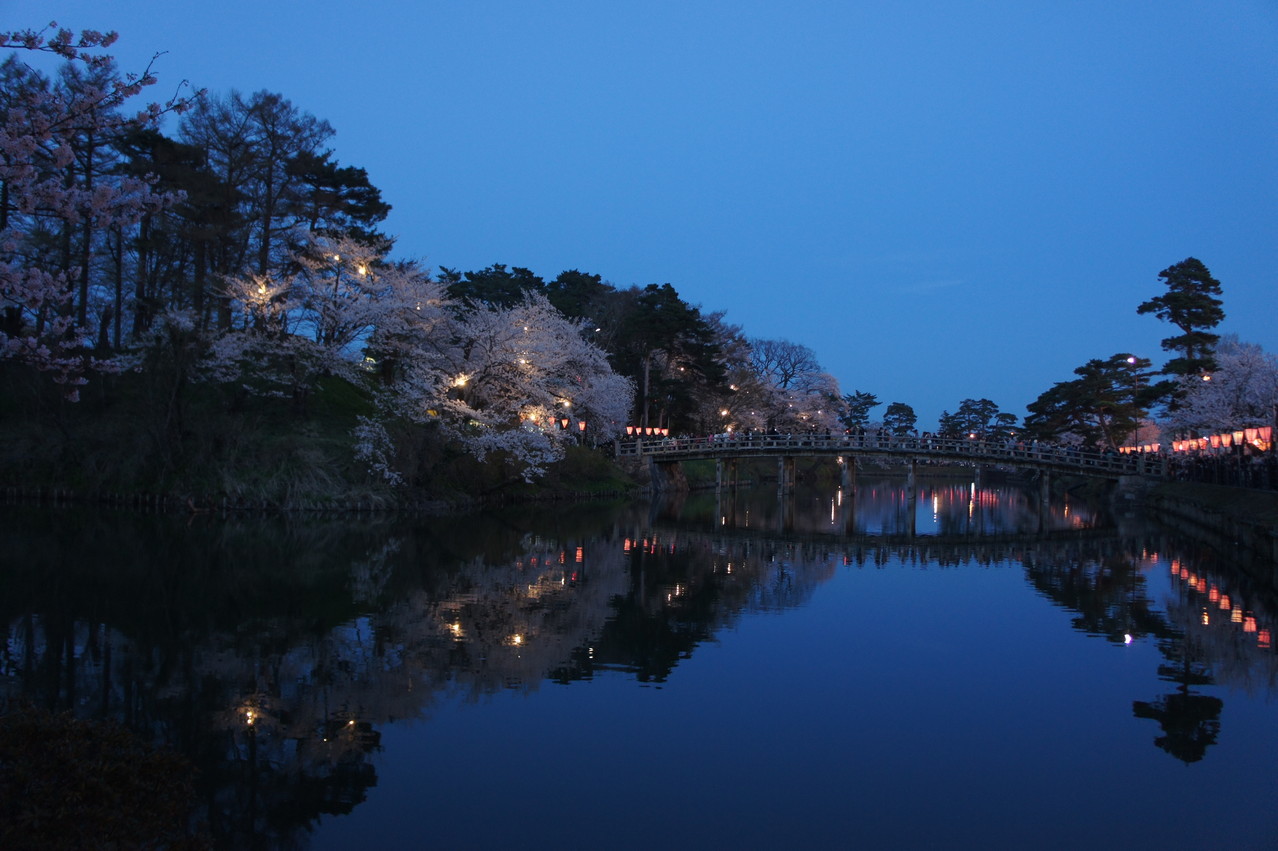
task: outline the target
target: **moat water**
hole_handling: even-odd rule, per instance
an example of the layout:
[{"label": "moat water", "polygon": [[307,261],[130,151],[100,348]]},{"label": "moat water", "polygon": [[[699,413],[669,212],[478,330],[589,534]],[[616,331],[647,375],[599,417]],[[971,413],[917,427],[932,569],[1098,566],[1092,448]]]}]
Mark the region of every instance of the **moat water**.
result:
[{"label": "moat water", "polygon": [[113,718],[197,763],[198,818],[221,848],[846,848],[1278,848],[1278,660],[1274,595],[1238,566],[1148,521],[1068,499],[1040,505],[1037,493],[1011,485],[922,478],[912,500],[899,479],[861,479],[853,493],[810,487],[783,498],[765,488],[658,503],[561,505],[446,518],[168,516],[17,506],[0,508],[0,713],[25,701],[88,718]]}]

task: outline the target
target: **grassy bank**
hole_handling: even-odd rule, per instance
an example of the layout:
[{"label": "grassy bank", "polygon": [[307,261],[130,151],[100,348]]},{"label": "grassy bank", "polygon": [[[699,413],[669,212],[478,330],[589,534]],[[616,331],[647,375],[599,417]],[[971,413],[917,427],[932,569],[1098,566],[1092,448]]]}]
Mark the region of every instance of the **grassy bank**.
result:
[{"label": "grassy bank", "polygon": [[324,380],[316,391],[298,399],[256,396],[234,387],[190,384],[173,375],[135,374],[96,377],[82,392],[79,402],[69,402],[46,378],[10,368],[0,372],[0,486],[10,494],[47,495],[130,504],[188,505],[197,508],[337,509],[466,504],[622,493],[636,486],[605,454],[576,446],[537,483],[529,486],[497,456],[482,462],[443,440],[431,427],[402,423],[387,426],[395,443],[390,465],[405,478],[402,486],[391,487],[355,454],[352,432],[361,417],[377,413],[369,394],[356,385],[337,379]]}]

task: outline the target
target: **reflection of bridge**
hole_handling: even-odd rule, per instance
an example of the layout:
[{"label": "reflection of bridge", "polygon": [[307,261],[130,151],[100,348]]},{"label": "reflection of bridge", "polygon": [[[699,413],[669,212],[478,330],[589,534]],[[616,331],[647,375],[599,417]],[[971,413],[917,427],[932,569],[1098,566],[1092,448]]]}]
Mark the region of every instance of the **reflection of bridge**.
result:
[{"label": "reflection of bridge", "polygon": [[826,434],[774,435],[745,433],[692,438],[641,438],[619,444],[618,457],[646,457],[654,470],[654,484],[659,490],[668,488],[672,471],[680,462],[694,460],[716,460],[718,485],[735,484],[737,463],[742,459],[775,458],[778,463],[778,481],[783,490],[793,487],[795,458],[803,457],[836,457],[843,469],[844,485],[851,485],[857,458],[897,459],[908,464],[911,483],[917,462],[938,462],[979,467],[989,465],[1033,470],[1045,474],[1077,475],[1115,479],[1127,476],[1165,476],[1165,464],[1160,455],[1121,454],[1031,442],[862,434]]},{"label": "reflection of bridge", "polygon": [[1096,560],[1115,553],[1139,552],[1141,541],[1121,536],[1115,529],[1094,527],[1027,533],[987,533],[967,535],[943,535],[914,537],[906,534],[886,535],[862,534],[851,536],[814,532],[778,532],[774,530],[751,528],[716,528],[710,532],[691,529],[686,524],[665,520],[654,527],[675,532],[684,544],[700,540],[717,552],[736,547],[790,550],[809,560],[821,561],[837,555],[847,564],[881,562],[890,556],[904,563],[934,562],[942,565],[969,562],[1025,561],[1028,556],[1033,564],[1058,559],[1063,551],[1076,557]]}]

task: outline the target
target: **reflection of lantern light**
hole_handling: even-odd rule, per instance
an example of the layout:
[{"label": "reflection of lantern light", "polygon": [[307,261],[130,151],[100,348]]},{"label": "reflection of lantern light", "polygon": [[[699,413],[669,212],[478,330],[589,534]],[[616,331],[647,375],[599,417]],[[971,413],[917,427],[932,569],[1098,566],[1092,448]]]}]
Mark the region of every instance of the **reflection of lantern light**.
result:
[{"label": "reflection of lantern light", "polygon": [[1243,619],[1243,613],[1241,608],[1235,607],[1231,610],[1231,615],[1230,620],[1234,623],[1242,623]]},{"label": "reflection of lantern light", "polygon": [[1219,608],[1223,611],[1227,611],[1231,609],[1231,604],[1230,597],[1226,594],[1221,594],[1219,602]]},{"label": "reflection of lantern light", "polygon": [[1208,611],[1204,610],[1201,616],[1201,625],[1209,625],[1210,621]]},{"label": "reflection of lantern light", "polygon": [[1271,641],[1271,634],[1269,629],[1260,629],[1257,636],[1258,646],[1262,648],[1269,648]]},{"label": "reflection of lantern light", "polygon": [[1256,619],[1252,616],[1246,616],[1243,621],[1243,631],[1246,633],[1253,633],[1257,631],[1257,624]]},{"label": "reflection of lantern light", "polygon": [[1219,592],[1218,588],[1214,585],[1212,585],[1209,592],[1209,600],[1214,603],[1218,601],[1219,597]]}]

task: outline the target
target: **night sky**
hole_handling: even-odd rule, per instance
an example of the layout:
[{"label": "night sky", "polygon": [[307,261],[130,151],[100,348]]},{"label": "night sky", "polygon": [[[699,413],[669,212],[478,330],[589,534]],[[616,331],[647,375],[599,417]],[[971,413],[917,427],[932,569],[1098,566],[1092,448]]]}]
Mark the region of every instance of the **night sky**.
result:
[{"label": "night sky", "polygon": [[0,26],[116,30],[122,38],[112,49],[124,70],[140,70],[160,51],[148,99],[166,99],[184,79],[215,94],[273,90],[336,128],[332,147],[340,164],[364,167],[394,209],[383,229],[398,238],[396,256],[470,271],[496,263],[527,267],[548,280],[568,268],[601,275],[618,287],[668,282],[705,312],[722,311],[750,337],[781,338],[808,345],[846,393],[861,390],[915,406],[923,430],[965,398],[986,397],[1013,414],[1085,361],[1127,350],[1163,363],[1158,341],[1176,332],[1135,306],[1164,291],[1157,273],[1188,256],[1200,258],[1223,284],[1226,321],[1217,329],[1278,352],[1278,4],[1270,0],[1115,2],[689,2],[332,2],[84,2],[0,0]]}]

